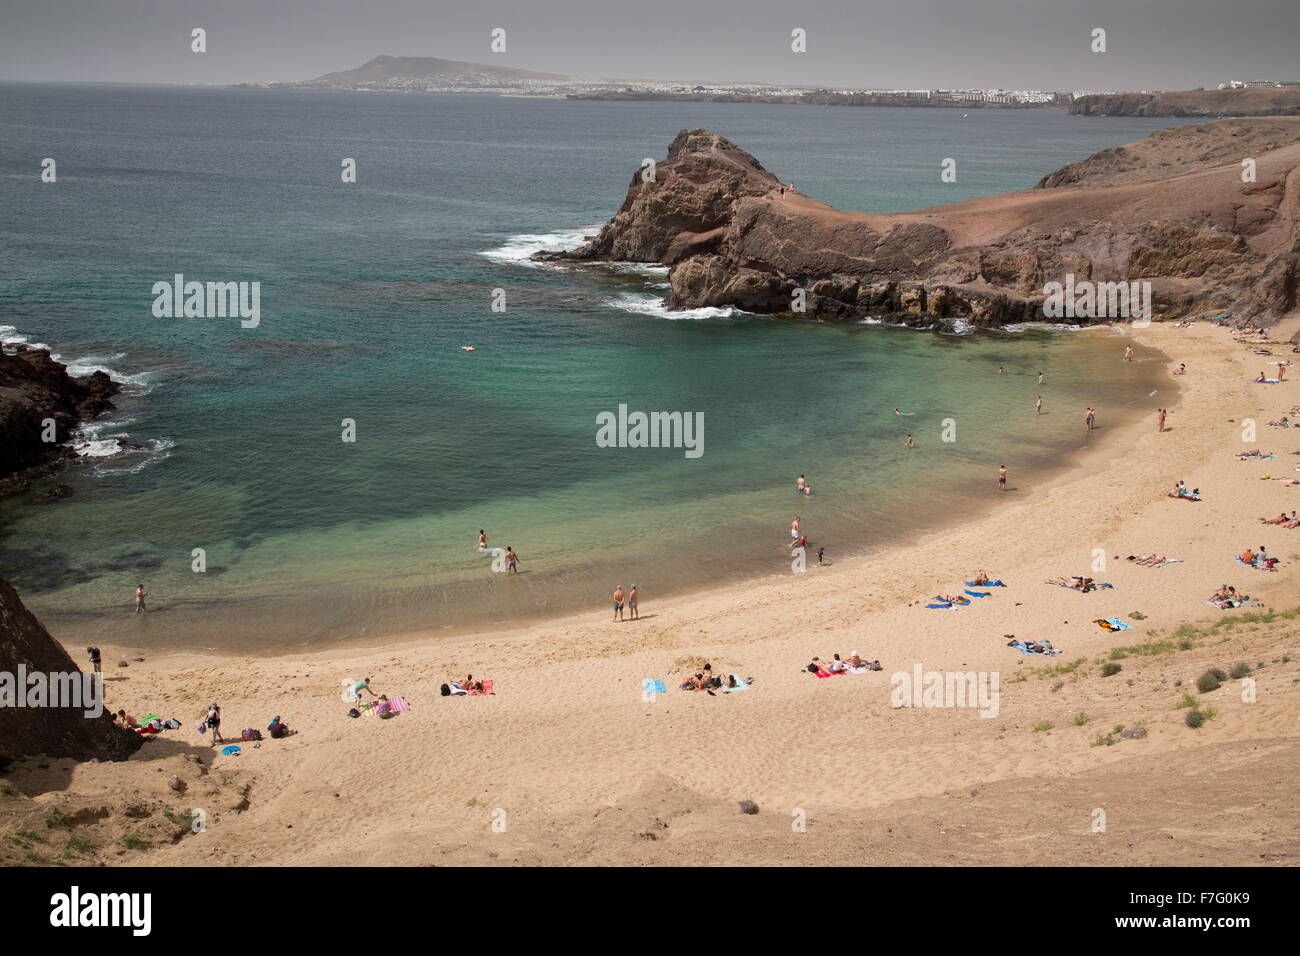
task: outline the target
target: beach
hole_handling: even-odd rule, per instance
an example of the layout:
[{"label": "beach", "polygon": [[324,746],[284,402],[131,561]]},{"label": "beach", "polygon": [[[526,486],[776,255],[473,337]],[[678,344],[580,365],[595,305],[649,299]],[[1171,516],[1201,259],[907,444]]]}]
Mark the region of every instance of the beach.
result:
[{"label": "beach", "polygon": [[[1292,793],[1300,629],[1294,616],[1300,532],[1258,522],[1296,508],[1300,489],[1261,477],[1295,475],[1300,432],[1264,427],[1300,401],[1300,376],[1272,386],[1252,383],[1267,362],[1291,358],[1289,345],[1259,357],[1213,324],[1155,326],[1080,332],[1112,338],[1117,363],[1129,341],[1157,349],[1188,373],[1169,378],[1167,431],[1158,434],[1154,415],[1112,430],[1099,403],[1099,428],[1071,468],[1036,486],[1020,478],[1012,458],[1007,492],[982,516],[894,548],[817,567],[815,526],[807,568],[663,600],[643,592],[639,622],[611,623],[608,592],[635,579],[635,569],[612,567],[585,613],[460,637],[435,628],[357,647],[256,658],[153,651],[148,647],[104,647],[108,707],[183,720],[121,765],[26,758],[8,778],[37,811],[54,806],[104,808],[91,826],[112,835],[162,811],[206,810],[206,831],[149,842],[148,850],[103,849],[105,862],[153,865],[432,865],[487,864],[1290,863],[1300,857],[1300,823]],[[891,675],[922,669],[997,674],[1000,692],[995,715],[967,707],[891,707]],[[238,757],[216,756],[195,727],[209,700],[221,703],[225,736],[282,715],[295,736],[242,745]],[[1198,730],[1186,726],[1179,701],[1205,669],[1250,663],[1256,699],[1246,702],[1238,679],[1199,697],[1214,713]],[[347,718],[342,683],[367,676],[375,693],[407,698],[411,708],[388,720]],[[744,694],[682,693],[675,686],[703,666],[755,680]],[[804,668],[812,659],[854,653],[882,662],[882,671],[818,679]],[[980,568],[1008,583],[953,609],[927,609],[934,594],[959,594]],[[495,681],[493,696],[440,697],[438,685],[468,673]],[[1224,582],[1252,596],[1255,606],[1224,612],[1202,603]],[[1232,556],[1262,544],[1282,563],[1275,573],[1241,567]],[[1063,653],[1051,658],[1018,654],[1005,637],[1049,641]],[[1069,574],[1114,585],[1086,594],[1045,583]],[[1160,568],[1137,567],[1125,557],[1150,551],[1180,560]],[[1202,491],[1199,503],[1166,497],[1178,479]],[[1300,330],[1294,314],[1270,331],[1276,343]],[[1110,634],[1093,621],[1121,617],[1132,629]],[[1276,453],[1273,462],[1237,460],[1250,447]],[[663,679],[667,693],[643,696],[643,679]],[[915,508],[942,518],[942,500],[916,501]],[[774,554],[787,550],[788,531],[772,527]],[[1243,443],[1243,418],[1257,420],[1257,440]],[[755,801],[758,814],[739,813],[739,800]],[[987,462],[991,495],[1000,462]],[[1123,669],[1102,677],[1107,657]]]}]

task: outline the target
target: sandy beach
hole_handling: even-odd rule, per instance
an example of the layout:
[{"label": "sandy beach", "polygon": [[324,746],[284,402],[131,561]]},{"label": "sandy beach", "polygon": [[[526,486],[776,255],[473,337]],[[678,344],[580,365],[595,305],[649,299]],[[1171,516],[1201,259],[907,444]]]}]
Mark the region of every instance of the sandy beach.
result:
[{"label": "sandy beach", "polygon": [[[1168,429],[1158,434],[1154,416],[1124,429],[1106,429],[1106,396],[1096,398],[1100,426],[1076,466],[1041,487],[1028,487],[1009,460],[1009,490],[987,516],[885,553],[787,573],[665,602],[644,593],[639,622],[611,623],[607,593],[592,594],[592,611],[509,632],[396,634],[385,646],[254,659],[154,653],[147,647],[104,647],[110,708],[180,718],[185,728],[158,736],[122,765],[27,758],[7,778],[23,798],[0,805],[0,825],[10,829],[60,807],[91,848],[68,852],[58,836],[30,849],[40,861],[158,865],[761,864],[1295,864],[1300,858],[1300,816],[1294,800],[1300,633],[1296,580],[1300,532],[1258,522],[1300,507],[1300,487],[1265,478],[1298,477],[1300,431],[1264,427],[1300,401],[1300,372],[1273,386],[1251,382],[1269,362],[1292,358],[1289,344],[1260,357],[1220,327],[1145,327],[1080,332],[1112,338],[1117,363],[1128,340],[1155,347],[1188,373],[1169,378]],[[1001,692],[995,717],[973,708],[891,707],[891,674],[927,670],[997,673]],[[220,701],[226,736],[281,715],[296,735],[220,757],[196,728],[207,701]],[[408,699],[412,708],[388,720],[346,717],[342,682],[369,675],[374,692]],[[702,665],[756,679],[745,693],[710,695],[675,689]],[[804,668],[812,660],[856,651],[883,664],[880,672],[818,679]],[[936,593],[958,594],[980,568],[1009,585],[947,611],[925,608]],[[1249,663],[1256,700],[1245,702],[1240,679],[1203,694],[1193,684],[1207,668]],[[494,696],[441,698],[438,685],[469,672],[494,681]],[[1252,596],[1254,606],[1224,612],[1203,603],[1224,582]],[[1274,573],[1241,567],[1232,556],[1263,544],[1282,564]],[[1094,577],[1114,587],[1084,594],[1045,583],[1068,574]],[[1006,645],[1008,634],[1061,648],[1055,658],[1022,655]],[[1186,691],[1214,713],[1198,730],[1184,725]],[[191,834],[166,816],[204,809],[207,829]],[[1180,560],[1157,570],[1124,559],[1148,551]],[[1165,496],[1180,478],[1204,494],[1195,504]],[[1300,330],[1295,315],[1270,331],[1276,343]],[[635,569],[610,568],[608,591],[635,578]],[[1133,629],[1110,634],[1093,621],[1120,617]],[[668,693],[644,698],[642,679],[663,679]],[[1271,462],[1237,460],[1250,447],[1276,454]],[[1243,419],[1257,421],[1257,440],[1243,441]],[[774,527],[773,551],[786,550],[786,529]],[[140,833],[142,846],[124,848],[123,834]],[[1084,409],[1051,409],[1080,423]],[[757,803],[756,816],[739,812],[742,799]],[[21,861],[23,849],[6,845],[0,853]],[[991,496],[1000,462],[988,462]],[[1108,658],[1123,669],[1102,677]]]}]

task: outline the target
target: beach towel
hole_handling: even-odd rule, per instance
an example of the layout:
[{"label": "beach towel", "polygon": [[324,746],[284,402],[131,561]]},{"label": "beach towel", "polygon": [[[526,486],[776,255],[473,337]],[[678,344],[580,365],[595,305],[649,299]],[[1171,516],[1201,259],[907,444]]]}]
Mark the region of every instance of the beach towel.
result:
[{"label": "beach towel", "polygon": [[1276,379],[1266,379],[1262,381],[1256,379],[1255,382],[1257,384],[1278,384],[1280,380]]},{"label": "beach towel", "polygon": [[975,585],[975,582],[969,581],[963,583],[968,587],[1007,587],[999,578],[998,580],[990,581],[984,584]]},{"label": "beach towel", "polygon": [[835,676],[841,676],[842,672],[832,672],[819,667],[815,674],[816,678],[823,679]]},{"label": "beach towel", "polygon": [[991,592],[981,592],[967,589],[965,593],[973,597],[984,597],[991,596]]},{"label": "beach towel", "polygon": [[1108,631],[1120,631],[1133,629],[1130,625],[1118,618],[1111,618],[1109,619],[1098,619],[1093,622],[1102,628]]},{"label": "beach towel", "polygon": [[221,751],[222,755],[233,756],[241,753],[241,747],[234,745],[224,747]]},{"label": "beach towel", "polygon": [[[361,716],[373,716],[383,713],[382,707],[385,702],[378,700],[371,700],[360,706]],[[397,697],[387,700],[388,713],[397,713],[410,710],[410,705],[405,697]]]},{"label": "beach towel", "polygon": [[643,680],[643,692],[649,694],[662,694],[666,693],[666,687],[663,680],[647,678]]},{"label": "beach towel", "polygon": [[493,694],[493,680],[485,680],[481,682],[483,689],[470,691],[468,693],[469,696],[484,696]]},{"label": "beach towel", "polygon": [[950,603],[933,603],[925,605],[928,609],[951,609],[954,605]]},{"label": "beach towel", "polygon": [[722,689],[724,693],[743,691],[749,689],[749,685],[737,675],[733,674],[729,676],[737,682],[737,686],[724,686]]},{"label": "beach towel", "polygon": [[161,714],[157,713],[150,713],[139,719],[139,726],[143,726],[148,724],[153,720],[161,719]]},{"label": "beach towel", "polygon": [[1060,649],[1056,648],[1052,648],[1049,650],[1032,650],[1028,649],[1024,642],[1017,641],[1008,645],[1014,648],[1023,654],[1031,656],[1054,655],[1061,653]]},{"label": "beach towel", "polygon": [[1253,599],[1241,600],[1225,599],[1222,603],[1207,599],[1204,603],[1210,606],[1220,609],[1230,609],[1252,605],[1256,603]]}]

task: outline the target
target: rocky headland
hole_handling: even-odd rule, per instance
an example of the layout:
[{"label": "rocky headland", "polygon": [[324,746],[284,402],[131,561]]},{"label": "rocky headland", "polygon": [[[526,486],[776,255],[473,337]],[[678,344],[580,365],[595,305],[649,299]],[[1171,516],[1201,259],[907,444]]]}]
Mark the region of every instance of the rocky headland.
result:
[{"label": "rocky headland", "polygon": [[[54,360],[47,350],[20,345],[13,352],[0,350],[0,494],[21,490],[30,477],[41,474],[72,453],[66,443],[77,426],[114,408],[111,398],[121,389],[105,372],[97,371],[86,377],[72,377],[64,365]],[[52,419],[54,441],[45,440],[51,433],[46,425]]]},{"label": "rocky headland", "polygon": [[1300,115],[1300,87],[1257,87],[1240,89],[1151,92],[1101,93],[1081,96],[1071,102],[1069,112],[1080,115],[1203,118]]},{"label": "rocky headland", "polygon": [[[1167,130],[1124,147],[1104,151],[1047,176],[1033,189],[896,214],[842,211],[791,190],[738,145],[707,129],[682,130],[648,182],[637,168],[619,212],[589,242],[571,252],[539,254],[552,261],[657,263],[670,266],[670,310],[730,305],[747,311],[828,320],[874,318],[921,327],[996,326],[1044,319],[1045,284],[1055,282],[1151,282],[1154,320],[1232,316],[1234,321],[1266,321],[1295,308],[1300,267],[1300,120],[1227,120]],[[1252,181],[1243,181],[1242,159],[1253,159]]]}]

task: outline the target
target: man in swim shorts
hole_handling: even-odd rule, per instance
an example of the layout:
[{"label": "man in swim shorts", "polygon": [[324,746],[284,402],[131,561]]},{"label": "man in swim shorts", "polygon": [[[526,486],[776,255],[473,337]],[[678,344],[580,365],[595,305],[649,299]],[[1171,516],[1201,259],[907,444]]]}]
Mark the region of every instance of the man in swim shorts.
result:
[{"label": "man in swim shorts", "polygon": [[630,619],[635,620],[639,618],[638,610],[639,588],[633,584],[628,595],[628,609],[630,613]]},{"label": "man in swim shorts", "polygon": [[517,569],[518,557],[511,547],[507,546],[505,558],[507,566],[507,573],[517,573]]},{"label": "man in swim shorts", "polygon": [[617,585],[612,595],[613,601],[614,622],[623,620],[623,611],[625,595],[621,585]]},{"label": "man in swim shorts", "polygon": [[1007,473],[1007,469],[1005,465],[1000,465],[999,469],[998,482],[999,491],[1006,491]]}]

